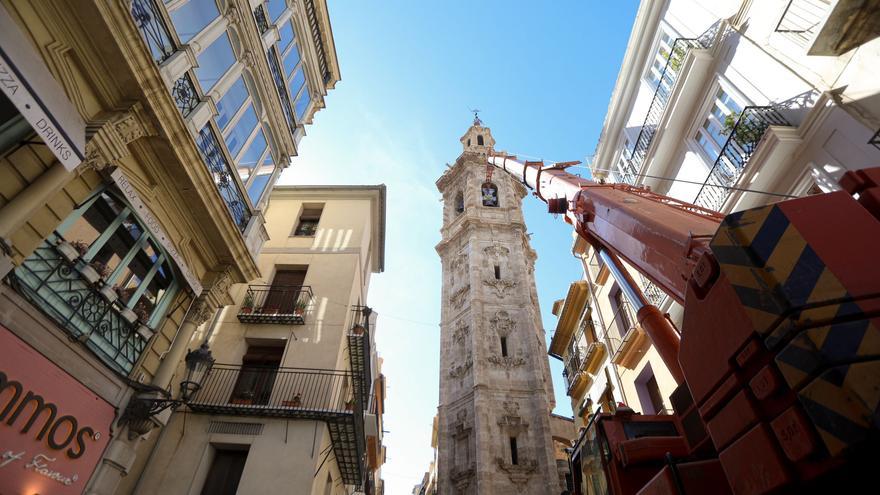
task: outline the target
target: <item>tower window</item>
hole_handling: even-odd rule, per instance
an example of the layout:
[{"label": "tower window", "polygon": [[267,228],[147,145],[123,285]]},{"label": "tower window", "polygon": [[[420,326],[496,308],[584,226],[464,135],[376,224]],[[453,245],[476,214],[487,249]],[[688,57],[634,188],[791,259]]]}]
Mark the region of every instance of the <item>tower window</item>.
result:
[{"label": "tower window", "polygon": [[294,236],[314,236],[316,233],[323,209],[323,204],[305,204],[293,233]]},{"label": "tower window", "polygon": [[467,145],[468,147],[471,146],[471,141],[469,138],[467,141]]},{"label": "tower window", "polygon": [[483,206],[492,207],[498,207],[498,191],[497,186],[490,182],[482,183],[481,190],[482,198],[482,202]]},{"label": "tower window", "polygon": [[494,271],[495,279],[500,279],[501,277],[501,270],[499,265],[494,265]]},{"label": "tower window", "polygon": [[481,145],[480,146],[484,145],[484,140],[482,135],[478,135],[477,138],[477,145]]},{"label": "tower window", "polygon": [[456,195],[455,200],[455,210],[456,214],[461,214],[464,210],[464,199],[463,194],[460,190]]},{"label": "tower window", "polygon": [[511,457],[511,464],[518,465],[518,456],[517,441],[516,437],[509,437]]},{"label": "tower window", "polygon": [[501,351],[502,357],[507,357],[508,355],[507,341],[507,337],[502,336],[501,338],[500,336]]}]

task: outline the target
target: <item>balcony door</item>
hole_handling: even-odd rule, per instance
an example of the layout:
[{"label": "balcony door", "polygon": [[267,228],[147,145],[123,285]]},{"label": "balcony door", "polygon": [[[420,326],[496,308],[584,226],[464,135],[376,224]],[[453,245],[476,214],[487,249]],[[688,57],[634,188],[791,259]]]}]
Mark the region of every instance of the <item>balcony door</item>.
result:
[{"label": "balcony door", "polygon": [[266,405],[270,403],[272,391],[284,351],[284,346],[257,346],[251,345],[242,360],[242,367],[236,382],[230,402],[237,404],[254,405]]},{"label": "balcony door", "polygon": [[235,495],[244,469],[248,454],[248,449],[237,450],[217,449],[205,482],[201,491],[201,495]]},{"label": "balcony door", "polygon": [[301,289],[304,284],[307,268],[298,268],[294,269],[281,269],[277,270],[264,306],[267,308],[273,309],[277,308],[279,313],[284,314],[290,314],[294,312],[295,305],[300,296]]}]

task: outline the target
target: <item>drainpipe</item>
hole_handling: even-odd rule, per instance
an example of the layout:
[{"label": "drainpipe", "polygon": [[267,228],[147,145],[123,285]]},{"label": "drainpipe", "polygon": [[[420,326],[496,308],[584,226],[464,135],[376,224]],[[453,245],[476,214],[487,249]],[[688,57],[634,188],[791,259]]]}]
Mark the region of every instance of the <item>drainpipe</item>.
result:
[{"label": "drainpipe", "polygon": [[661,358],[678,385],[684,383],[683,373],[678,360],[680,343],[679,335],[657,307],[650,303],[634,281],[618,257],[604,248],[600,248],[599,254],[608,267],[611,274],[629,301],[635,309],[638,322],[648,335]]}]

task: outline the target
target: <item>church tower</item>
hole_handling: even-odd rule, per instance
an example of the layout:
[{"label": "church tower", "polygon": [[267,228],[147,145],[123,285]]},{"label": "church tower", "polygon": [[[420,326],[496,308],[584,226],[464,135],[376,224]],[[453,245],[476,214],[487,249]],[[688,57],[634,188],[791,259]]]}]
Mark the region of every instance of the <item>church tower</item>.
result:
[{"label": "church tower", "polygon": [[440,492],[445,495],[540,494],[557,493],[561,490],[555,462],[549,415],[555,405],[534,278],[535,252],[530,246],[520,205],[528,190],[501,171],[487,171],[487,154],[495,143],[490,131],[477,117],[461,139],[464,151],[436,183],[444,201],[442,239],[436,248],[442,263],[443,274],[441,332],[438,477]]}]

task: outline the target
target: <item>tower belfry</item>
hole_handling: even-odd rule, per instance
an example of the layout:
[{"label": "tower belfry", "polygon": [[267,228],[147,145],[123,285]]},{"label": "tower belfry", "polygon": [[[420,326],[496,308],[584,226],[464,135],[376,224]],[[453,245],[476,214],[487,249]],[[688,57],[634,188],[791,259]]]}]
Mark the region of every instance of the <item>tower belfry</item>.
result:
[{"label": "tower belfry", "polygon": [[561,491],[555,461],[549,414],[555,405],[534,278],[535,252],[529,244],[520,204],[527,191],[520,183],[503,174],[487,174],[487,155],[496,143],[489,128],[483,126],[475,110],[474,123],[460,139],[464,151],[436,183],[444,199],[442,239],[436,247],[443,266],[441,330],[438,478],[441,494],[470,495],[521,493],[540,495]]}]

